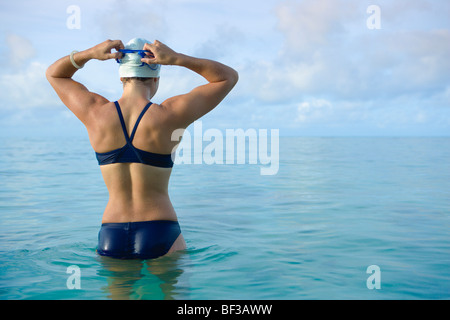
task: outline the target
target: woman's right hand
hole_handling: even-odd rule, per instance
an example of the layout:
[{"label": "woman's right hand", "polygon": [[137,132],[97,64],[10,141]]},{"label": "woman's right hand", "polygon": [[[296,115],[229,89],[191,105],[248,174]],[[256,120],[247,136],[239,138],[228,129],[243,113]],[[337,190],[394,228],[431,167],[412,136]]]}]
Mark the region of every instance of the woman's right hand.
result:
[{"label": "woman's right hand", "polygon": [[152,53],[146,53],[146,57],[141,59],[141,63],[142,62],[149,64],[174,65],[176,61],[179,54],[164,44],[157,40],[155,40],[154,43],[145,43],[143,50],[147,50]]},{"label": "woman's right hand", "polygon": [[[122,53],[118,51],[120,50],[118,49],[123,49],[125,48],[121,40],[107,40],[103,42],[90,49],[91,57],[92,59],[103,60],[114,59],[118,59],[122,57]],[[112,49],[116,49],[116,52],[111,52]]]},{"label": "woman's right hand", "polygon": [[[122,57],[122,53],[117,50],[122,49],[124,49],[124,46],[121,40],[107,40],[89,49],[91,54],[91,58],[100,60],[117,59]],[[111,52],[113,48],[117,51],[115,52]]]}]

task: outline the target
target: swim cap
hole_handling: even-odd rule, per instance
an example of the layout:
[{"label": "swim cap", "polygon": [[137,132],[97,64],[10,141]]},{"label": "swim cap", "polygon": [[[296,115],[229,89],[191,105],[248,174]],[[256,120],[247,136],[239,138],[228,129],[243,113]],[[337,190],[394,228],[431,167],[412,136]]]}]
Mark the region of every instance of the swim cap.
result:
[{"label": "swim cap", "polygon": [[151,43],[145,39],[139,38],[134,38],[128,42],[125,46],[125,50],[118,50],[123,53],[123,57],[121,59],[117,59],[120,65],[119,68],[119,73],[120,77],[136,77],[151,78],[155,78],[159,77],[161,65],[157,64],[147,64],[140,61],[146,54],[142,51],[145,43]]}]

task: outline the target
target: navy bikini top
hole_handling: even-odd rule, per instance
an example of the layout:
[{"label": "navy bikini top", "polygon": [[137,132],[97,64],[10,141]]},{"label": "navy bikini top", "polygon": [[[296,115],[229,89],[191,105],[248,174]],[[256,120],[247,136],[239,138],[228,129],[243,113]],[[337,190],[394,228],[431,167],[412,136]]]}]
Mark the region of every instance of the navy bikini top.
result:
[{"label": "navy bikini top", "polygon": [[105,153],[96,153],[96,155],[99,165],[105,165],[115,163],[140,163],[153,166],[167,168],[173,167],[173,162],[171,154],[160,154],[148,152],[134,147],[132,143],[136,130],[141,119],[152,103],[150,102],[147,104],[139,116],[133,129],[131,136],[129,138],[122,113],[118,102],[116,100],[115,104],[126,140],[126,144],[122,147]]}]

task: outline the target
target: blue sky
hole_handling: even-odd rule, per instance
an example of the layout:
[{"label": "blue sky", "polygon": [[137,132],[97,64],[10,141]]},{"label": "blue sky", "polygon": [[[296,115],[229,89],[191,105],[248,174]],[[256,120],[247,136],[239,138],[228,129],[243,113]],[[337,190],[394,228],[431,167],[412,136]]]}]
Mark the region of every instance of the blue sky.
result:
[{"label": "blue sky", "polygon": [[[142,37],[151,41],[158,39],[180,52],[204,58],[216,59],[235,68],[241,74],[238,85],[219,107],[203,118],[203,128],[280,129],[280,135],[319,136],[450,136],[450,2],[446,0],[341,0],[238,1],[234,0],[84,1],[30,1],[3,1],[0,5],[0,137],[15,137],[86,136],[85,129],[58,99],[45,78],[45,70],[52,62],[74,50],[83,50],[107,39],[120,39],[125,42],[134,37]],[[118,66],[114,60],[104,62],[91,61],[74,76],[91,90],[113,101],[120,97],[122,87],[118,77]],[[186,92],[203,82],[202,78],[182,68],[170,66],[162,68],[160,89],[153,101],[157,103],[173,95]],[[380,8],[381,29],[368,29],[367,21],[371,15],[366,9],[372,4]],[[80,7],[80,29],[69,29],[66,24],[71,15],[66,11],[71,4]]]}]

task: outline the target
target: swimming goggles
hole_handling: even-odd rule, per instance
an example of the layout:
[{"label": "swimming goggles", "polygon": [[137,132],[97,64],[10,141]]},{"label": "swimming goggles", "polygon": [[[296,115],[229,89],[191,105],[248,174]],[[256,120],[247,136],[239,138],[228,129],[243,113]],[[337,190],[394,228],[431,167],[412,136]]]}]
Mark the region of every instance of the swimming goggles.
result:
[{"label": "swimming goggles", "polygon": [[[128,53],[135,53],[139,54],[143,59],[144,57],[145,59],[147,51],[151,55],[149,56],[154,57],[150,50],[142,50],[124,49],[119,49],[118,51],[124,54],[123,55],[123,56]],[[158,69],[159,64],[152,64],[150,65],[146,63],[142,62],[142,63],[139,67],[146,65],[151,69],[154,70]],[[116,59],[117,64],[122,62],[122,59]]]}]

